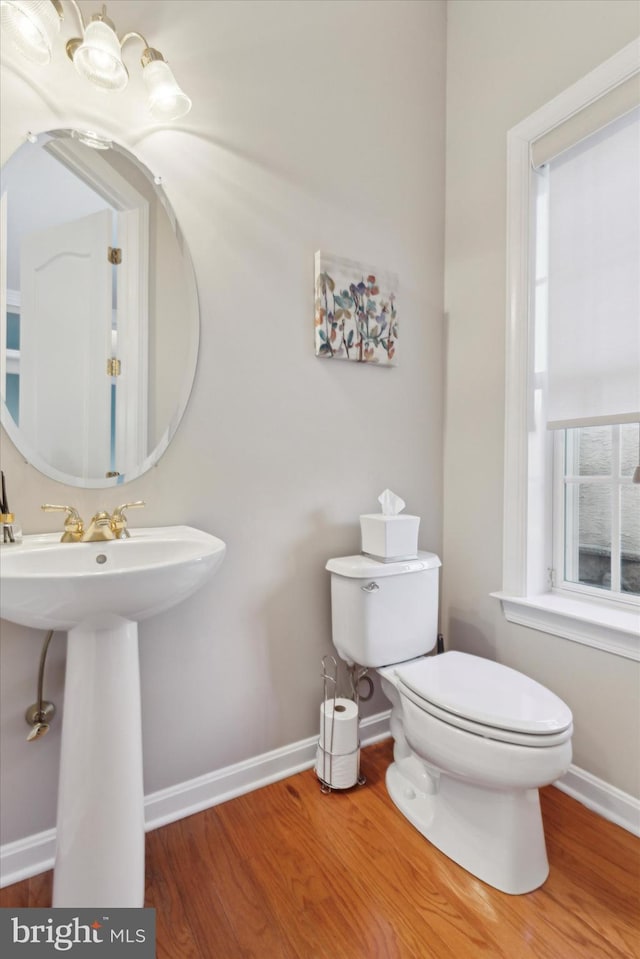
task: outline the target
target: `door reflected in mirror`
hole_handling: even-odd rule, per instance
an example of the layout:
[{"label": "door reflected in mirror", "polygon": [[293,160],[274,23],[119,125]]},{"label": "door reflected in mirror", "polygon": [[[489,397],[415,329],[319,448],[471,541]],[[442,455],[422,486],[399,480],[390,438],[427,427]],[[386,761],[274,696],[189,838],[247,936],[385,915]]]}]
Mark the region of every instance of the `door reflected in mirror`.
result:
[{"label": "door reflected in mirror", "polygon": [[76,487],[105,487],[133,480],[155,464],[168,445],[186,407],[195,371],[199,332],[197,292],[189,253],[166,197],[150,171],[125,149],[63,129],[40,135],[35,143],[26,141],[2,168],[2,219],[6,237],[0,337],[1,422],[25,459],[49,477]]}]

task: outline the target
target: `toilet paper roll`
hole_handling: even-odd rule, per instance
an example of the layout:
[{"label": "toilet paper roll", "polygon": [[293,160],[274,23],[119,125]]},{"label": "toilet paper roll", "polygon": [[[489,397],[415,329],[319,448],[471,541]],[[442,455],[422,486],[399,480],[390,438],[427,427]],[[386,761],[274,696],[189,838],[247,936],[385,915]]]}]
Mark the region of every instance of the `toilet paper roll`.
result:
[{"label": "toilet paper roll", "polygon": [[359,722],[357,705],[354,701],[344,698],[327,699],[320,706],[320,746],[335,755],[350,753],[357,748],[359,740],[358,730]]},{"label": "toilet paper roll", "polygon": [[334,789],[346,789],[355,785],[358,781],[359,769],[359,755],[360,751],[357,747],[352,753],[343,755],[332,755],[318,746],[316,761],[316,773],[319,779]]}]

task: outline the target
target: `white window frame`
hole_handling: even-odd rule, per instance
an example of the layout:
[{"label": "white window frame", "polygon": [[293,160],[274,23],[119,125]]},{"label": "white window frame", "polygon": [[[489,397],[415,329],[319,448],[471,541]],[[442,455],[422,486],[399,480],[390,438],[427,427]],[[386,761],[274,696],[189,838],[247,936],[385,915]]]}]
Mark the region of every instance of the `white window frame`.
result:
[{"label": "white window frame", "polygon": [[640,662],[640,611],[631,606],[589,595],[555,589],[550,579],[553,570],[551,516],[552,437],[548,435],[539,407],[544,401],[544,390],[534,369],[533,277],[535,261],[535,175],[531,161],[531,147],[536,140],[603,95],[640,72],[640,38],[625,46],[620,52],[509,131],[507,139],[507,314],[505,423],[505,469],[502,591],[491,594],[500,600],[507,620],[635,660]]}]

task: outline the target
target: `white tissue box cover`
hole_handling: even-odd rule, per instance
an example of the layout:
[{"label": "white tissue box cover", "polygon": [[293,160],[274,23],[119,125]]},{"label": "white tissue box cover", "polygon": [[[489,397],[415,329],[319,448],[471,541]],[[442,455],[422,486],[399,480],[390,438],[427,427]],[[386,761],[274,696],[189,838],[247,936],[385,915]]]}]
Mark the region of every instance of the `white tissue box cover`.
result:
[{"label": "white tissue box cover", "polygon": [[416,557],[418,550],[418,536],[420,517],[407,514],[392,515],[376,514],[365,514],[360,516],[362,551],[371,555],[380,557],[384,559]]}]

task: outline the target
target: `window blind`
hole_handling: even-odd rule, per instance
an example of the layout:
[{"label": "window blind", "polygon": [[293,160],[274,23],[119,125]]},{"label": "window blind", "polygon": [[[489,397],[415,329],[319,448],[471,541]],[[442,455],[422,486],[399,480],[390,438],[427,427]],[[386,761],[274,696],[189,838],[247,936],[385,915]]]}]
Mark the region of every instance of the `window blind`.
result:
[{"label": "window blind", "polygon": [[618,422],[640,421],[640,108],[634,109],[562,152],[548,163],[549,208],[548,247],[548,371],[547,426],[552,429]]},{"label": "window blind", "polygon": [[531,146],[531,160],[535,170],[615,120],[623,116],[640,105],[640,73],[635,73],[566,119],[533,142]]}]

